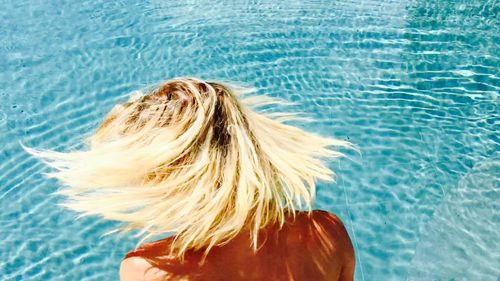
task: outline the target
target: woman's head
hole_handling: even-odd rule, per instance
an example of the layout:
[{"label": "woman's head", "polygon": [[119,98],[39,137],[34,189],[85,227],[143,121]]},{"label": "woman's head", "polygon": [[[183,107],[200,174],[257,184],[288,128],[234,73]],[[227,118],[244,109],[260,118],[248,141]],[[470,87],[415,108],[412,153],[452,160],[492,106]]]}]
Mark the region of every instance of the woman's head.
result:
[{"label": "woman's head", "polygon": [[178,78],[167,81],[152,89],[132,96],[129,101],[115,106],[94,133],[86,139],[89,150],[64,153],[26,149],[31,153],[46,160],[57,171],[46,174],[62,181],[66,187],[58,192],[69,199],[62,205],[86,215],[94,214],[125,223],[123,230],[138,229],[145,238],[168,232],[177,234],[171,253],[182,255],[188,249],[207,249],[227,242],[243,229],[250,230],[253,246],[257,247],[257,231],[269,223],[284,222],[285,213],[305,206],[310,209],[314,197],[316,180],[332,181],[334,173],[323,163],[323,158],[342,156],[330,146],[351,146],[348,142],[322,137],[282,122],[295,118],[293,114],[266,115],[253,111],[264,105],[279,104],[278,100],[253,94],[246,89],[218,82],[208,82],[193,78]]},{"label": "woman's head", "polygon": [[[185,131],[203,133],[214,130],[214,133],[223,133],[220,137],[227,136],[227,123],[230,121],[227,114],[231,112],[238,113],[238,103],[235,96],[227,87],[215,82],[207,82],[193,78],[179,78],[165,82],[145,94],[137,93],[131,96],[129,101],[115,106],[105,119],[95,134],[87,139],[92,143],[97,143],[105,139],[121,138],[122,136],[131,134],[147,136],[156,136],[149,131],[160,128],[174,130],[179,134],[187,135]],[[190,134],[194,136],[199,134]]]}]

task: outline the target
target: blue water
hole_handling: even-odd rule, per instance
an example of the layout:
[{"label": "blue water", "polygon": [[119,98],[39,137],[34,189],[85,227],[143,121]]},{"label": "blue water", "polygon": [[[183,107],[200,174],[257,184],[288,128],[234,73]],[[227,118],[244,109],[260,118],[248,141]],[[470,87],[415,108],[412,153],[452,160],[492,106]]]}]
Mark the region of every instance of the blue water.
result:
[{"label": "blue water", "polygon": [[58,207],[62,198],[51,195],[60,185],[41,176],[49,170],[20,149],[18,140],[30,146],[64,151],[81,148],[81,139],[91,133],[104,115],[124,94],[165,79],[185,75],[242,82],[259,88],[261,93],[299,102],[297,109],[318,120],[308,130],[348,140],[360,147],[361,155],[349,152],[350,157],[330,164],[338,172],[337,184],[320,184],[316,206],[337,213],[345,223],[356,249],[356,280],[498,280],[500,276],[500,158],[499,151],[500,27],[500,2],[484,0],[431,1],[345,0],[295,1],[281,4],[276,1],[98,1],[0,1],[0,214],[0,280],[117,280],[119,261],[138,241],[130,235],[101,236],[118,225],[92,217],[74,221],[76,214]]}]

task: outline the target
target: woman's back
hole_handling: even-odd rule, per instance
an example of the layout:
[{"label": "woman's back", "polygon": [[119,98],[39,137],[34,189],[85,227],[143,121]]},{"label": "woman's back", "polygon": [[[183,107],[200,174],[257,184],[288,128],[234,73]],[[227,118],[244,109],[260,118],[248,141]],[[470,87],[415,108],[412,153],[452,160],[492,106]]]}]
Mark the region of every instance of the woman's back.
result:
[{"label": "woman's back", "polygon": [[[128,101],[117,105],[110,111],[94,134],[85,139],[89,149],[64,153],[27,149],[34,155],[45,159],[56,171],[49,174],[51,178],[58,178],[67,187],[57,192],[69,199],[62,205],[85,215],[99,215],[103,218],[125,222],[120,230],[138,229],[145,239],[166,233],[175,233],[175,239],[169,239],[146,245],[121,265],[123,280],[145,280],[144,273],[150,262],[155,268],[147,274],[160,276],[165,272],[172,276],[169,280],[335,280],[352,278],[352,248],[346,231],[336,217],[325,212],[313,212],[311,217],[300,211],[294,221],[288,215],[296,209],[312,208],[316,190],[316,181],[334,182],[334,173],[325,161],[344,155],[332,147],[352,148],[348,141],[318,135],[287,123],[294,120],[305,120],[293,113],[268,111],[270,105],[287,104],[279,100],[228,84],[186,77],[168,80],[146,91],[132,95]],[[205,253],[209,253],[205,263],[199,264]],[[285,227],[278,231],[277,222]],[[186,259],[184,263],[178,262],[183,255]],[[172,257],[160,257],[168,252]]]},{"label": "woman's back", "polygon": [[[202,264],[203,250],[186,252],[184,262],[174,259],[160,257],[169,251],[169,244],[173,238],[169,238],[152,243],[145,244],[136,251],[130,252],[122,263],[120,273],[122,281],[131,280],[154,280],[159,277],[163,280],[300,280],[352,280],[354,271],[354,253],[350,239],[341,221],[334,215],[324,211],[315,210],[309,216],[307,212],[297,212],[295,220],[289,216],[280,231],[278,225],[271,225],[261,230],[258,250],[254,253],[250,246],[250,238],[248,233],[240,233],[226,245],[212,248]],[[148,272],[150,265],[147,261],[157,265]]]}]

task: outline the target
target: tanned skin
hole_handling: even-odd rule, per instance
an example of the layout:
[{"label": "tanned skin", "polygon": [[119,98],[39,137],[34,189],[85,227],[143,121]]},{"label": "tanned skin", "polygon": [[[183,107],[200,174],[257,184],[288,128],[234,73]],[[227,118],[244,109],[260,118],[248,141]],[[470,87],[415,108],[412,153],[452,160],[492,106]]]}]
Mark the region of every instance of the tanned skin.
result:
[{"label": "tanned skin", "polygon": [[208,281],[219,280],[292,281],[302,281],[306,280],[317,281],[351,281],[354,277],[355,258],[352,243],[344,226],[338,217],[325,211],[315,210],[309,216],[307,212],[298,212],[295,219],[289,217],[281,230],[278,225],[271,225],[261,230],[259,237],[259,247],[257,252],[253,252],[250,247],[249,232],[242,232],[225,245],[212,248],[202,264],[203,251],[188,251],[183,262],[173,259],[160,259],[161,255],[168,251],[168,247],[173,237],[150,243],[145,244],[136,251],[130,252],[120,265],[120,281],[182,280],[204,280]]}]

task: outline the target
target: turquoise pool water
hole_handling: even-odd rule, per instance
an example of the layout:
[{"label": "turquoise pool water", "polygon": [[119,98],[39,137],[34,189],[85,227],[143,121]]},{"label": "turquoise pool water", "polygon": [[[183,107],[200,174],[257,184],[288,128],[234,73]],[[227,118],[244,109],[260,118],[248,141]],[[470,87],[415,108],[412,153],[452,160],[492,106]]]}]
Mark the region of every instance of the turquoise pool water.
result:
[{"label": "turquoise pool water", "polygon": [[239,81],[259,87],[261,92],[299,102],[298,109],[319,120],[309,130],[327,135],[348,139],[359,146],[363,155],[349,153],[350,158],[331,164],[339,175],[336,185],[320,184],[316,207],[337,213],[344,222],[354,243],[357,257],[356,280],[500,280],[500,183],[499,127],[500,51],[500,2],[481,0],[433,1],[323,0],[280,3],[272,1],[181,1],[12,1],[0,0],[0,215],[0,280],[117,280],[119,261],[138,241],[131,236],[100,236],[117,225],[93,217],[75,221],[75,214],[57,207],[62,198],[47,195],[59,187],[57,182],[42,177],[48,169],[21,150],[18,140],[30,146],[63,150],[81,148],[81,138],[91,133],[103,116],[124,94],[161,80],[184,75]]}]

